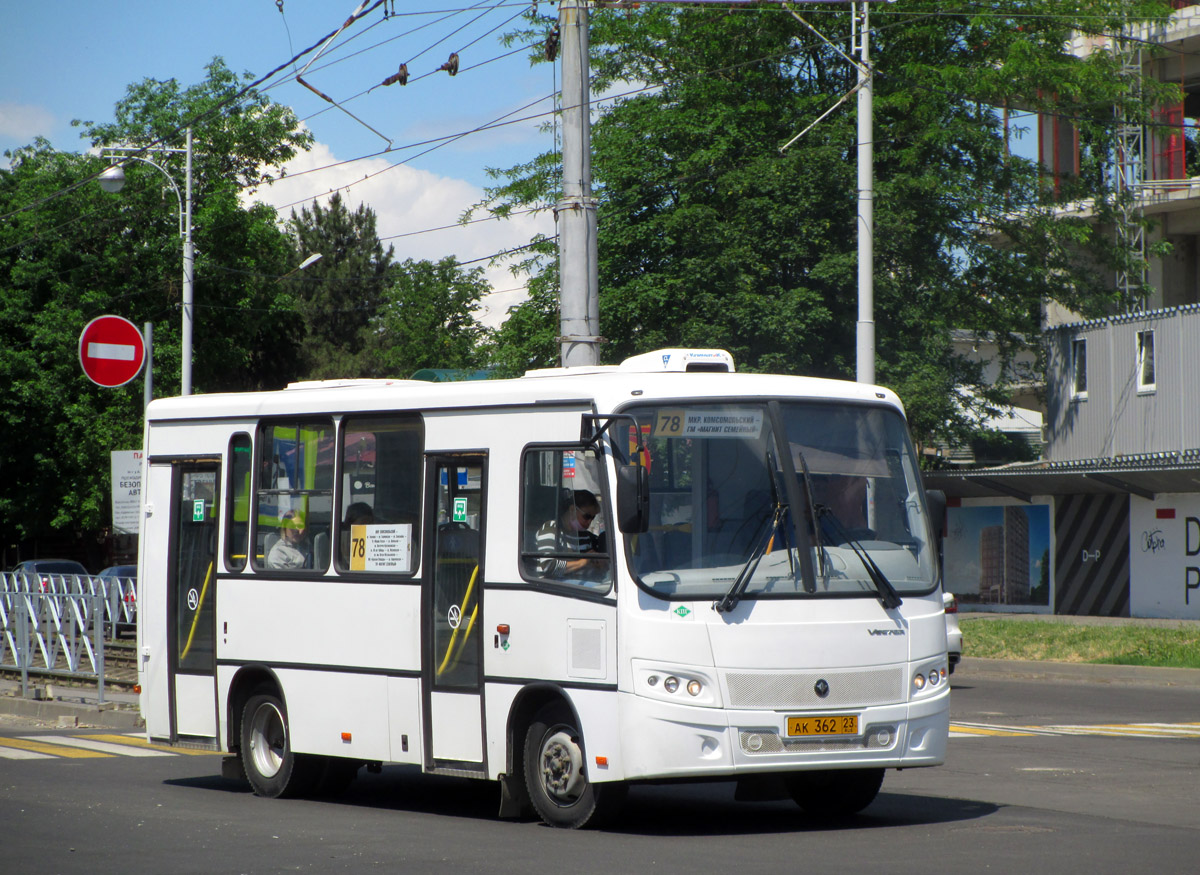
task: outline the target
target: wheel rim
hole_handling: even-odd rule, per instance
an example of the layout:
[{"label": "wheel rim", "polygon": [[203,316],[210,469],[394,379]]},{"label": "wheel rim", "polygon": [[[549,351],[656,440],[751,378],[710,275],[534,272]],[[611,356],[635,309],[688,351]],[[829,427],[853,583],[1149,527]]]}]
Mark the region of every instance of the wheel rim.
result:
[{"label": "wheel rim", "polygon": [[570,805],[578,800],[587,783],[583,772],[583,752],[568,730],[561,728],[547,735],[543,742],[540,757],[542,781],[547,796],[560,805]]},{"label": "wheel rim", "polygon": [[282,766],[287,746],[287,735],[286,726],[282,713],[273,703],[264,702],[256,710],[253,716],[250,732],[250,742],[251,760],[257,772],[265,778],[274,777]]}]

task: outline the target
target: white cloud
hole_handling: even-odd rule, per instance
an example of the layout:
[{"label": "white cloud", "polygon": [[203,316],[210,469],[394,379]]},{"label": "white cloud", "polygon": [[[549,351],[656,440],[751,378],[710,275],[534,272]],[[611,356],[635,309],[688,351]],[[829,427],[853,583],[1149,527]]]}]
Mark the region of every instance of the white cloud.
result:
[{"label": "white cloud", "polygon": [[[550,213],[516,216],[504,221],[491,220],[465,226],[456,225],[461,214],[484,196],[481,189],[463,180],[439,175],[404,165],[394,166],[383,156],[332,167],[339,160],[326,145],[318,143],[309,152],[300,154],[287,165],[288,176],[258,191],[252,198],[279,208],[282,220],[311,203],[315,196],[325,203],[333,190],[340,190],[343,200],[351,210],[365,203],[377,215],[377,232],[386,245],[393,245],[397,261],[409,258],[435,260],[452,255],[463,263],[527,244],[535,233],[554,234],[554,221]],[[477,262],[486,269],[487,279],[499,293],[488,297],[480,317],[485,324],[496,326],[506,317],[508,307],[524,298],[524,290],[508,291],[524,285],[523,278],[513,277],[505,267],[488,267],[485,262]],[[321,167],[329,168],[308,173],[302,172]],[[427,230],[452,226],[438,231]]]},{"label": "white cloud", "polygon": [[41,107],[10,102],[0,102],[0,138],[9,138],[22,142],[27,142],[39,135],[49,137],[56,123],[52,113]]}]

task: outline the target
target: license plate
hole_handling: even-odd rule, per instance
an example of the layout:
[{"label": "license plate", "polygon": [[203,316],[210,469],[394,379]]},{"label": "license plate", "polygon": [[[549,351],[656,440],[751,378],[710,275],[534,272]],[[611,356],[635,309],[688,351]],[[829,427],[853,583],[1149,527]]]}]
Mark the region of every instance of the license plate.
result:
[{"label": "license plate", "polygon": [[787,736],[855,735],[859,734],[858,715],[819,715],[815,716],[795,716],[787,718]]}]

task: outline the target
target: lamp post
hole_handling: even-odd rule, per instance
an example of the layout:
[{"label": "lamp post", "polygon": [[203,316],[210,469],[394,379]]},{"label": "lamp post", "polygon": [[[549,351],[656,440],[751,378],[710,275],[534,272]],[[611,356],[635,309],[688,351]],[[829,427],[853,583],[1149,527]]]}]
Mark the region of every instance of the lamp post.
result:
[{"label": "lamp post", "polygon": [[183,245],[182,325],[181,336],[181,395],[190,395],[192,386],[192,363],[194,308],[194,253],[192,237],[192,131],[190,127],[186,130],[186,145],[185,149],[159,147],[152,150],[162,154],[185,154],[185,184],[183,193],[172,176],[160,163],[135,153],[143,151],[133,146],[108,146],[104,156],[115,162],[98,177],[102,190],[116,194],[123,188],[125,181],[123,166],[127,161],[139,161],[153,166],[164,174],[176,195],[179,206],[179,222]]}]

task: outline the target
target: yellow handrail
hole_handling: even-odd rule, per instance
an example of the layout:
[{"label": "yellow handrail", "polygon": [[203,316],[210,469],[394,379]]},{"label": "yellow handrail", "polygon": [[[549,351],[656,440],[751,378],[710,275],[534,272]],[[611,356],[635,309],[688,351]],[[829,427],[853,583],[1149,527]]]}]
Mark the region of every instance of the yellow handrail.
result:
[{"label": "yellow handrail", "polygon": [[189,634],[184,648],[180,656],[180,660],[186,659],[192,645],[194,636],[197,628],[201,609],[204,604],[210,580],[211,580],[213,567],[213,561],[210,561],[202,589]]},{"label": "yellow handrail", "polygon": [[[436,676],[441,676],[446,669],[451,665],[451,657],[454,652],[454,645],[461,627],[461,624],[453,630],[447,646],[445,655],[436,672]],[[469,604],[479,569],[478,563],[476,564],[471,576],[463,601],[464,608]],[[476,602],[466,629],[463,635],[463,642],[459,649],[459,655],[468,638],[475,621],[478,610],[478,602]],[[453,664],[457,664],[457,654]]]}]

